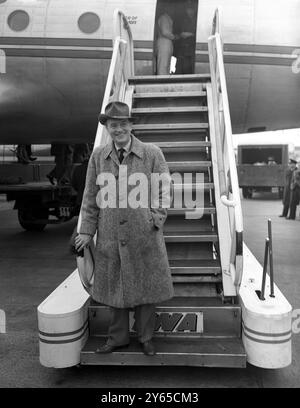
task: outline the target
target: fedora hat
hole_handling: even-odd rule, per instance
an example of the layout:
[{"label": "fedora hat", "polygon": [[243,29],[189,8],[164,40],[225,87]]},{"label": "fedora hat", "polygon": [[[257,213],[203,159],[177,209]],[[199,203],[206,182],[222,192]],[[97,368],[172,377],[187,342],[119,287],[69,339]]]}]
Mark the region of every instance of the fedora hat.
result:
[{"label": "fedora hat", "polygon": [[297,160],[293,158],[291,158],[288,160],[292,163],[297,164]]},{"label": "fedora hat", "polygon": [[120,119],[118,120],[127,119],[131,121],[133,120],[133,119],[130,114],[129,110],[129,106],[125,103],[117,101],[116,102],[112,102],[107,105],[105,109],[105,113],[104,114],[100,114],[98,119],[101,124],[105,125],[108,119]]}]

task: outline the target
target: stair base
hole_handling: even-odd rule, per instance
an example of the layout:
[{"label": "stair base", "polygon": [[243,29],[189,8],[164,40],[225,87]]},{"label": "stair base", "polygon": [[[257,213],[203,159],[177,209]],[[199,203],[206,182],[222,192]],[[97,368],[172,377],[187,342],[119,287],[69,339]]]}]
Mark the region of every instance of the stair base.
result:
[{"label": "stair base", "polygon": [[90,337],[87,342],[81,353],[81,365],[119,365],[142,366],[194,366],[244,368],[246,365],[246,354],[241,339],[237,338],[233,339],[223,339],[219,340],[211,339],[180,339],[154,339],[156,351],[156,356],[147,356],[143,354],[140,345],[136,339],[132,339],[130,346],[108,354],[99,354],[95,353],[96,348],[100,345],[104,343],[105,339],[97,337]]}]

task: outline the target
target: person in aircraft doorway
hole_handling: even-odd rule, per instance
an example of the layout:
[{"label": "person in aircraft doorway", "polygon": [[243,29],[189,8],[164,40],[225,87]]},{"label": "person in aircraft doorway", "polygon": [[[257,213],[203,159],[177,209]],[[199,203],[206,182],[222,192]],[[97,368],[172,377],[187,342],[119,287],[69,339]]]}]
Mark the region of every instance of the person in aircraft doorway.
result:
[{"label": "person in aircraft doorway", "polygon": [[[155,304],[173,298],[174,291],[163,233],[163,228],[167,215],[168,204],[163,204],[166,197],[169,203],[171,180],[168,167],[161,150],[153,144],[141,142],[132,135],[132,120],[127,103],[115,101],[108,104],[105,109],[105,114],[100,114],[99,120],[106,128],[111,137],[111,142],[94,150],[89,162],[85,189],[81,209],[81,224],[78,235],[75,239],[76,251],[81,251],[88,246],[97,231],[97,240],[95,254],[95,269],[91,295],[94,300],[110,307],[111,317],[107,341],[96,349],[97,353],[108,353],[129,344],[129,309],[134,307],[136,332],[144,354],[152,356],[156,353],[152,339],[155,327]],[[132,205],[129,198],[135,187],[128,180],[138,174],[143,174],[147,182],[144,189],[139,194],[145,198],[144,204],[140,206]],[[107,179],[101,182],[108,174],[112,180],[113,196],[117,197],[111,206],[107,201]],[[152,188],[152,175],[156,175],[167,182],[160,183],[158,190]],[[152,195],[157,196],[159,205],[152,205]],[[126,186],[128,191],[120,193],[121,186]]]},{"label": "person in aircraft doorway", "polygon": [[197,25],[195,7],[193,1],[189,0],[184,4],[184,14],[181,20],[177,23],[176,33],[179,39],[175,41],[175,50],[174,54],[177,59],[176,68],[176,74],[193,74],[194,72],[195,59],[196,37],[196,23]]},{"label": "person in aircraft doorway", "polygon": [[157,24],[157,28],[155,45],[156,65],[156,75],[170,75],[171,64],[171,60],[173,53],[173,41],[178,38],[173,32],[173,21],[170,15],[170,13],[166,4],[164,4],[162,12],[158,19]]}]

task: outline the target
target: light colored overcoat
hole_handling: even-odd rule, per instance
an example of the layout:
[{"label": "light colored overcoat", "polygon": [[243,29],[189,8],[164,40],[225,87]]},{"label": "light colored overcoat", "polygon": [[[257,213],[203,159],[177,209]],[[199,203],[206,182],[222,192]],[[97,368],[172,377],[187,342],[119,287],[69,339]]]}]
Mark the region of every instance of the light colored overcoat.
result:
[{"label": "light colored overcoat", "polygon": [[[173,295],[173,286],[163,234],[163,225],[167,216],[166,208],[152,208],[151,203],[151,173],[169,175],[168,166],[160,149],[153,144],[141,142],[132,135],[132,140],[130,152],[124,159],[121,167],[113,143],[100,148],[96,148],[90,159],[81,211],[82,219],[80,233],[94,235],[97,230],[96,254],[94,283],[91,294],[96,301],[117,308],[128,308],[143,304],[157,303],[170,299]],[[125,204],[127,200],[124,189],[129,177],[137,173],[144,174],[148,181],[148,203],[147,208],[132,208]],[[107,183],[102,185],[101,177],[107,174],[113,175],[116,180],[117,194],[117,208],[103,208],[103,203],[108,196],[104,193],[107,189]],[[128,187],[128,197],[133,194],[139,183]],[[160,198],[165,192],[161,188],[159,192]],[[126,167],[127,176],[123,174]]]}]

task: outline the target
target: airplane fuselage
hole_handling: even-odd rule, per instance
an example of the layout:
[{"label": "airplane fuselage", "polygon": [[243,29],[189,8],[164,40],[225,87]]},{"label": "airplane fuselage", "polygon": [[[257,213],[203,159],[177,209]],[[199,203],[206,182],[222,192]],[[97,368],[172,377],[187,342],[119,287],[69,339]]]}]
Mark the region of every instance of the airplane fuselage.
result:
[{"label": "airplane fuselage", "polygon": [[[113,35],[112,18],[115,7],[121,9],[128,18],[133,34],[135,50],[135,71],[137,75],[153,74],[153,56],[155,24],[160,0],[109,0],[1,0],[0,5],[0,47],[1,51],[0,96],[0,144],[34,143],[45,144],[56,142],[72,143],[93,142],[97,126],[97,117],[100,110],[112,53],[112,41]],[[298,22],[300,18],[300,6],[297,0],[291,0],[288,7],[283,0],[272,2],[268,0],[194,0],[198,4],[195,73],[209,73],[207,44],[215,8],[221,6],[222,31],[232,124],[234,133],[242,133],[254,128],[269,130],[300,127],[300,100],[299,96],[300,80],[297,45],[300,41]],[[174,17],[179,16],[185,1],[174,0]]]}]

